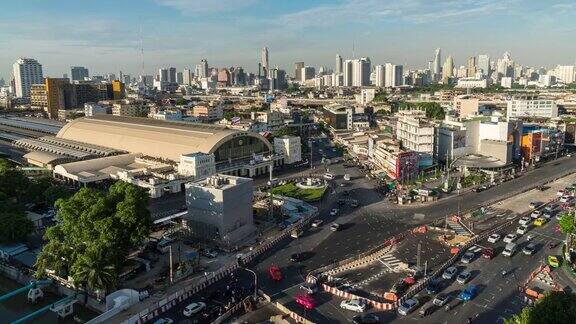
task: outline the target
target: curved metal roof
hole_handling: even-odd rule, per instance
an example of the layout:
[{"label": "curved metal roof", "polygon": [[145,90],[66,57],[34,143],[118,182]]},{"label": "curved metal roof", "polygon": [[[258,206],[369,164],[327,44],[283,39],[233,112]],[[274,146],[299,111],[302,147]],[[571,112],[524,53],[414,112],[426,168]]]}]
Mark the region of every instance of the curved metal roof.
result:
[{"label": "curved metal roof", "polygon": [[256,137],[265,143],[272,152],[272,147],[266,139],[257,133],[247,132],[229,129],[221,126],[181,122],[171,122],[144,118],[111,116],[112,115],[97,115],[92,117],[77,119],[69,123],[58,132],[57,137],[115,149],[132,153],[141,153],[145,155],[176,161],[180,161],[180,155],[200,152],[209,154],[214,152],[218,147],[230,139],[239,136],[247,136]]}]

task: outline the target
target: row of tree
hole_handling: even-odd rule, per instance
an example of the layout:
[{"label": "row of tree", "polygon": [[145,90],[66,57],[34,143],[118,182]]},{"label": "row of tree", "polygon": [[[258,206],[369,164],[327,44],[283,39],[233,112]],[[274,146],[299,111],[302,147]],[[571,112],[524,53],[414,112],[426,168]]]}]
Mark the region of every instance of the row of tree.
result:
[{"label": "row of tree", "polygon": [[58,220],[57,224],[46,231],[45,237],[47,243],[39,255],[36,266],[37,270],[36,276],[40,278],[44,277],[50,272],[64,278],[72,277],[76,285],[87,287],[93,290],[105,290],[116,287],[119,276],[126,257],[131,250],[139,246],[149,235],[152,223],[148,208],[149,196],[145,190],[134,185],[120,181],[112,185],[106,193],[94,189],[82,188],[70,198],[58,200],[55,205],[57,210]]},{"label": "row of tree", "polygon": [[445,112],[443,107],[439,103],[433,102],[422,102],[416,103],[400,102],[398,109],[401,110],[420,110],[424,111],[427,118],[439,120],[443,120],[445,116]]},{"label": "row of tree", "polygon": [[0,243],[10,243],[23,241],[33,231],[33,224],[26,216],[24,207],[28,204],[36,204],[49,206],[53,206],[55,201],[60,198],[69,196],[72,193],[65,187],[53,184],[49,176],[34,178],[28,178],[22,171],[17,168],[11,162],[0,158]]}]

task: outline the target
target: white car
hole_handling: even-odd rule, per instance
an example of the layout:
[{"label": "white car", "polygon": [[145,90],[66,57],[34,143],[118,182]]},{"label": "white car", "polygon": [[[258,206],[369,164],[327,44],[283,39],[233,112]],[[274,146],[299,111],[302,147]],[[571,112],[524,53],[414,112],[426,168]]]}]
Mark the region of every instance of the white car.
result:
[{"label": "white car", "polygon": [[519,224],[522,225],[526,225],[530,223],[531,222],[531,218],[527,216],[522,217],[519,221]]},{"label": "white car", "polygon": [[405,316],[409,314],[411,312],[419,305],[419,301],[415,298],[411,298],[406,300],[398,307],[398,313]]},{"label": "white car", "polygon": [[531,216],[531,218],[535,219],[539,218],[542,214],[543,213],[539,210],[535,210],[537,211],[533,211],[530,216]]},{"label": "white car", "polygon": [[455,267],[448,267],[444,272],[442,276],[442,278],[449,280],[453,278],[455,276],[458,271],[459,270]]},{"label": "white car", "polygon": [[547,205],[544,209],[545,212],[549,212],[549,213],[554,211],[555,207],[554,205]]},{"label": "white car", "polygon": [[330,216],[336,216],[338,214],[339,210],[340,209],[335,208],[330,211]]},{"label": "white car", "polygon": [[543,216],[546,220],[550,220],[552,218],[552,214],[550,213],[544,213]]},{"label": "white car", "polygon": [[559,196],[559,197],[563,196],[565,192],[563,191],[565,190],[561,189],[557,191],[557,196]]},{"label": "white car", "polygon": [[203,302],[194,302],[185,307],[183,313],[184,316],[189,317],[199,312],[205,308],[206,306],[207,305]]},{"label": "white car", "polygon": [[353,300],[345,300],[341,302],[340,307],[343,309],[349,310],[357,312],[363,312],[365,311],[367,306],[365,302],[361,300],[355,299],[351,299]]},{"label": "white car", "polygon": [[511,243],[516,240],[518,236],[517,235],[517,234],[512,233],[507,235],[506,235],[503,241],[505,242],[503,243]]},{"label": "white car", "polygon": [[315,219],[311,224],[311,226],[316,228],[320,226],[323,222],[323,220],[319,219]]},{"label": "white car", "polygon": [[334,179],[334,175],[330,173],[325,173],[323,176],[324,178],[328,180],[332,180]]},{"label": "white car", "polygon": [[569,202],[571,198],[570,196],[563,196],[560,198],[560,202],[565,203]]},{"label": "white car", "polygon": [[471,277],[471,272],[467,271],[464,271],[458,275],[457,278],[457,282],[461,284],[465,284]]},{"label": "white car", "polygon": [[498,242],[501,238],[501,235],[496,233],[492,234],[488,237],[488,242],[490,243],[494,243]]},{"label": "white car", "polygon": [[475,257],[475,253],[470,251],[465,253],[464,254],[461,258],[461,262],[465,264],[468,264],[472,262]]},{"label": "white car", "polygon": [[[522,225],[518,227],[516,231],[517,234],[522,235],[526,234],[529,229],[529,226],[527,225]],[[511,243],[509,242],[508,242],[506,243]]]}]

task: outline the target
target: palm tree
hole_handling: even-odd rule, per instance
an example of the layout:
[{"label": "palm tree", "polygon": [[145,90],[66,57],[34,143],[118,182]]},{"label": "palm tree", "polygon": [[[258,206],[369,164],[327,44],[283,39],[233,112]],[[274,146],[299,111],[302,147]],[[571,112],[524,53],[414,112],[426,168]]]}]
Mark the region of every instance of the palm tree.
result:
[{"label": "palm tree", "polygon": [[88,248],[82,255],[80,255],[72,267],[72,276],[75,282],[81,283],[85,288],[87,287],[94,291],[97,290],[105,290],[113,286],[117,278],[116,268],[108,262],[108,260],[103,256],[101,252],[96,249],[92,249]]}]

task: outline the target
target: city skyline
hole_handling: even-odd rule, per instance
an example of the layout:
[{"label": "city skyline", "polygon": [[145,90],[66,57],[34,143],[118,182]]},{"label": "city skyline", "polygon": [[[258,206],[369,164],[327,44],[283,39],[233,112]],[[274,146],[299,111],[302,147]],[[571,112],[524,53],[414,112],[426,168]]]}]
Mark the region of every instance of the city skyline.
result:
[{"label": "city skyline", "polygon": [[[576,4],[563,1],[538,2],[513,0],[503,1],[388,1],[384,4],[373,0],[316,1],[312,3],[293,1],[286,3],[274,1],[244,0],[212,2],[201,0],[182,0],[128,1],[113,5],[116,10],[104,13],[105,9],[113,8],[111,1],[77,5],[69,0],[56,3],[8,3],[5,8],[11,15],[0,23],[2,29],[11,31],[0,34],[0,42],[12,50],[0,52],[0,77],[10,81],[12,63],[20,57],[36,58],[43,66],[45,75],[57,77],[70,72],[70,66],[86,66],[93,75],[122,71],[133,76],[140,74],[140,24],[142,24],[146,74],[155,74],[159,67],[174,66],[180,71],[186,67],[192,69],[205,57],[213,67],[243,66],[246,71],[257,72],[263,47],[268,47],[270,68],[277,66],[290,72],[295,62],[304,61],[307,66],[326,66],[332,69],[336,52],[346,59],[366,57],[376,65],[391,62],[411,69],[426,68],[436,48],[441,48],[443,57],[452,56],[456,66],[465,65],[469,57],[486,54],[495,59],[508,50],[518,64],[551,68],[557,64],[574,64],[576,60],[576,44],[570,39],[576,29],[571,21],[576,17]],[[330,21],[342,22],[333,25]]]}]

